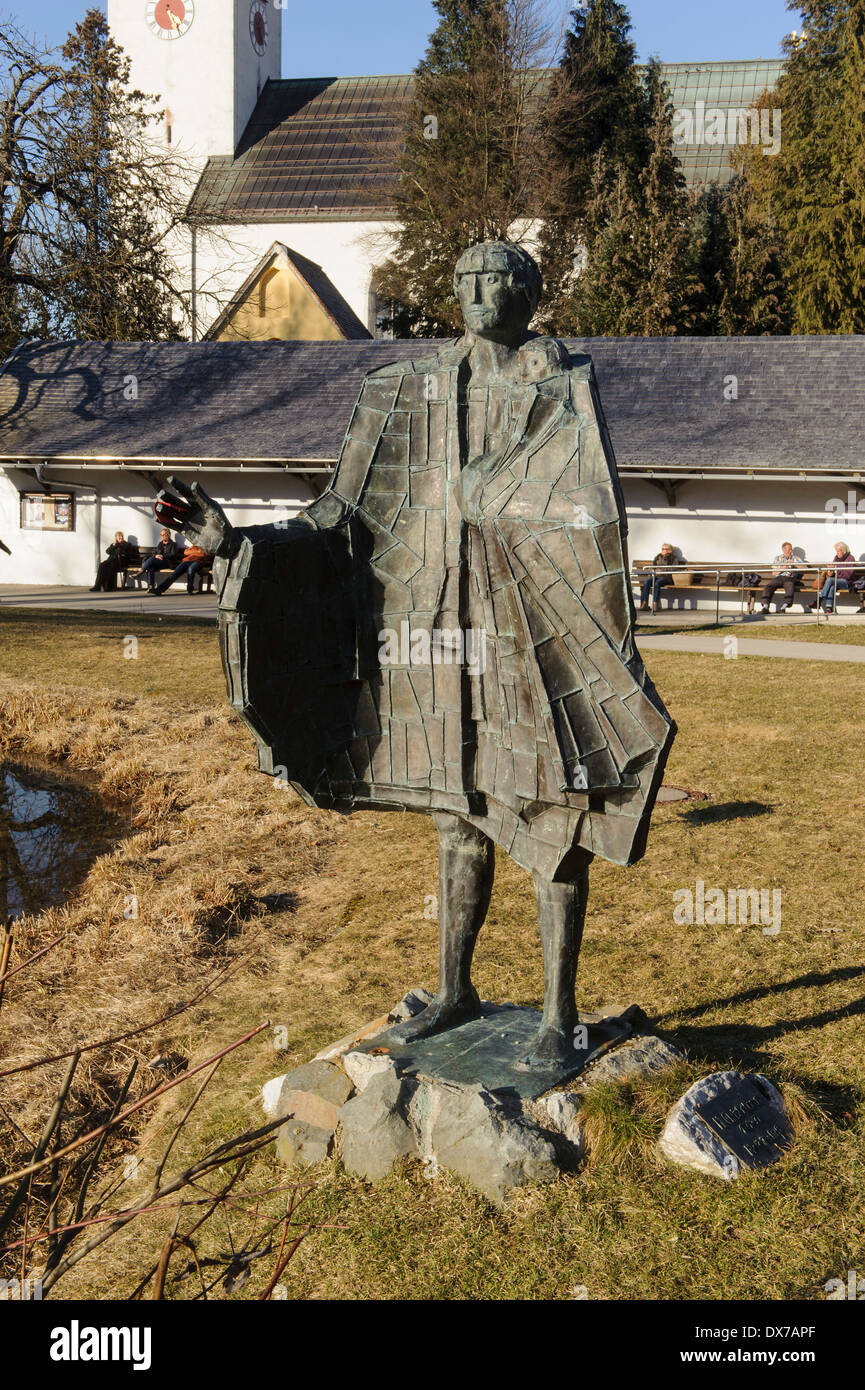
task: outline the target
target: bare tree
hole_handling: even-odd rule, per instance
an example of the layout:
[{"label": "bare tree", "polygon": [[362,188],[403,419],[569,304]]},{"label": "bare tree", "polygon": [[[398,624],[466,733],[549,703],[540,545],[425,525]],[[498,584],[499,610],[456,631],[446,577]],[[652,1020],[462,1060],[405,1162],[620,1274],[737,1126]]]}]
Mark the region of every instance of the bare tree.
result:
[{"label": "bare tree", "polygon": [[0,24],[0,346],[8,349],[21,335],[116,339],[149,339],[181,336],[189,320],[189,288],[179,269],[182,247],[194,225],[187,209],[198,172],[192,163],[158,139],[159,100],[129,87],[130,61],[109,34],[104,14],[92,8],[59,51],[43,49],[12,24]]},{"label": "bare tree", "polygon": [[[237,970],[231,966],[189,1001],[164,1016],[114,1037],[87,1044],[62,1057],[51,1056],[2,1071],[5,1077],[25,1071],[48,1073],[59,1062],[66,1063],[36,1142],[0,1104],[0,1152],[18,1157],[18,1166],[0,1176],[0,1276],[23,1299],[50,1295],[64,1278],[134,1223],[174,1212],[173,1226],[156,1259],[146,1258],[127,1297],[163,1299],[170,1284],[176,1298],[206,1299],[220,1287],[229,1294],[241,1289],[258,1262],[274,1256],[271,1273],[259,1297],[268,1301],[301,1243],[316,1230],[333,1224],[297,1220],[297,1210],[316,1184],[291,1180],[263,1189],[250,1185],[252,1160],[270,1145],[281,1118],[231,1137],[170,1175],[168,1165],[193,1113],[227,1057],[271,1026],[266,1022],[169,1080],[146,1081],[132,1100],[143,1070],[135,1058],[104,1119],[76,1106],[75,1080],[84,1053],[103,1052],[147,1035],[198,1002]],[[149,1155],[147,1184],[137,1181],[139,1158],[129,1154],[132,1118],[152,1112],[156,1101],[197,1076],[199,1084],[174,1123],[157,1156]],[[11,968],[12,928],[7,923],[0,946],[0,1008],[5,981],[29,969],[56,941]],[[184,1250],[187,1262],[170,1273],[172,1259]],[[226,1240],[214,1228],[219,1221],[226,1228]],[[123,1199],[132,1186],[135,1200]],[[198,1287],[185,1282],[197,1275]]]}]

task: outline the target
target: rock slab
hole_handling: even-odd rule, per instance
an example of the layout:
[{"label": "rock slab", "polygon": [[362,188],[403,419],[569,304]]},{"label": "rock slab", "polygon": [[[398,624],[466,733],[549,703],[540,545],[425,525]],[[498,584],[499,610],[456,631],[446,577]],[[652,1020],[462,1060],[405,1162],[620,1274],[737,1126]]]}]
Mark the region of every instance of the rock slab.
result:
[{"label": "rock slab", "polygon": [[[712,1074],[696,1082],[672,1108],[667,1118],[659,1143],[660,1152],[674,1163],[729,1181],[738,1178],[742,1171],[765,1166],[767,1161],[776,1161],[792,1141],[792,1131],[782,1098],[776,1087],[762,1074],[744,1076],[735,1070]],[[729,1095],[729,1117],[733,1122],[741,1114],[745,1128],[745,1143],[736,1145],[736,1152],[709,1127],[698,1108],[718,1101]],[[760,1157],[748,1157],[749,1147],[756,1154],[762,1153]],[[773,1149],[775,1158],[766,1158]]]},{"label": "rock slab", "polygon": [[384,1178],[397,1160],[416,1154],[415,1138],[407,1119],[407,1111],[410,1097],[408,1085],[392,1069],[372,1077],[362,1092],[344,1106],[340,1118],[339,1152],[346,1170],[370,1181]]},{"label": "rock slab", "polygon": [[684,1059],[684,1053],[672,1044],[654,1035],[644,1035],[630,1039],[592,1063],[580,1080],[583,1086],[592,1086],[607,1082],[620,1082],[661,1072]]}]

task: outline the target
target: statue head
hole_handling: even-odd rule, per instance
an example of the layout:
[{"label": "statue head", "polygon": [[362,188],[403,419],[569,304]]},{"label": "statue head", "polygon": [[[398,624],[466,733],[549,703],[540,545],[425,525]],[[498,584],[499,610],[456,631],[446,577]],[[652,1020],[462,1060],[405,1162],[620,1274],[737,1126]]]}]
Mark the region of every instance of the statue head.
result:
[{"label": "statue head", "polygon": [[466,325],[476,336],[510,344],[522,343],[529,323],[536,311],[542,293],[542,279],[537,264],[525,250],[513,243],[500,241],[489,241],[470,247],[460,257],[455,268],[454,287],[461,306]]}]

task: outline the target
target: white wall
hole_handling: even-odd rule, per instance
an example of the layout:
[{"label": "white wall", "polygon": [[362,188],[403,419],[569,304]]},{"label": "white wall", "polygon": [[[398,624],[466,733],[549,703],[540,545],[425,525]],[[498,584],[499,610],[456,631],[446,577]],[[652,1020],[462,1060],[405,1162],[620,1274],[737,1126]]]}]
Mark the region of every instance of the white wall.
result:
[{"label": "white wall", "polygon": [[848,505],[847,486],[839,483],[757,482],[728,480],[684,482],[677,490],[676,505],[671,507],[660,489],[651,482],[625,478],[622,482],[629,522],[629,551],[632,560],[651,560],[666,540],[680,549],[687,559],[697,561],[736,561],[769,564],[787,539],[811,561],[830,561],[835,540],[845,540],[856,557],[865,554],[865,510],[846,512],[839,518],[838,513]]},{"label": "white wall", "polygon": [[0,537],[12,552],[11,557],[0,551],[0,583],[53,584],[79,584],[86,581],[81,577],[90,575],[89,583],[93,582],[97,544],[98,509],[92,493],[78,493],[75,508],[75,531],[50,533],[20,529],[20,491],[36,492],[40,490],[32,477],[16,472],[14,481],[0,470]]},{"label": "white wall", "polygon": [[[844,485],[808,483],[691,482],[680,486],[676,507],[670,507],[662,493],[646,481],[625,479],[623,485],[629,521],[629,550],[632,561],[651,559],[667,539],[694,562],[769,564],[787,539],[812,562],[829,562],[835,540],[845,539],[856,556],[865,558],[865,511],[854,511],[839,519],[835,513],[849,502]],[[19,530],[19,490],[36,491],[33,480],[14,470],[9,477],[0,470],[0,536],[14,553],[11,559],[0,552],[0,582],[79,585],[92,583],[96,562],[119,529],[143,545],[155,545],[159,528],[153,515],[153,494],[142,480],[120,472],[87,473],[86,480],[98,486],[98,497],[84,491],[76,496],[76,531],[68,534]],[[266,524],[294,513],[314,498],[313,490],[305,480],[293,475],[206,474],[199,475],[203,486],[221,501],[235,525]],[[56,468],[55,476],[85,482],[84,472]],[[836,511],[826,511],[834,498]]]},{"label": "white wall", "polygon": [[[160,528],[153,514],[154,494],[144,481],[121,472],[87,473],[85,480],[98,488],[98,494],[80,492],[75,499],[76,528],[73,533],[20,530],[19,491],[39,491],[37,484],[17,471],[11,477],[0,470],[0,537],[12,552],[11,558],[0,550],[0,583],[90,586],[94,581],[96,565],[118,529],[144,547],[157,544]],[[305,479],[280,473],[271,476],[206,473],[199,476],[203,487],[220,501],[233,525],[258,525],[294,515],[316,495]],[[84,472],[58,468],[53,473],[71,482],[85,481]],[[187,482],[197,475],[179,473]]]}]

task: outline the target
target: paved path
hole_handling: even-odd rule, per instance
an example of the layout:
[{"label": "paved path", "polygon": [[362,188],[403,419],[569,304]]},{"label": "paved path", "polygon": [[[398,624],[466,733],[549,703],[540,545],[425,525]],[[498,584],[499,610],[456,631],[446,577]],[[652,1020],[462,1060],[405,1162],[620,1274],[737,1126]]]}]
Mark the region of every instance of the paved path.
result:
[{"label": "paved path", "polygon": [[[160,598],[149,598],[143,590],[124,590],[113,593],[91,593],[87,588],[67,586],[35,586],[0,584],[0,607],[52,609],[63,611],[103,611],[134,614],[145,613],[171,617],[192,616],[216,620],[218,608],[216,594],[188,596],[182,587],[177,587]],[[771,657],[799,660],[865,662],[865,646],[753,638],[749,636],[739,643],[737,655]],[[728,636],[708,636],[686,632],[651,635],[648,622],[641,621],[636,632],[638,646],[642,649],[719,655],[724,656],[728,639],[744,626],[753,630],[752,623],[730,623]]]},{"label": "paved path", "polygon": [[[737,642],[738,657],[757,656],[799,660],[811,660],[865,662],[865,646],[764,639],[748,638]],[[734,631],[727,637],[701,636],[687,633],[652,636],[641,631],[637,633],[637,644],[640,650],[655,650],[719,655],[723,656],[729,651],[728,642],[736,637]]]},{"label": "paved path", "polygon": [[183,587],[176,586],[159,598],[149,598],[145,590],[129,589],[106,593],[92,593],[84,587],[60,586],[33,586],[0,584],[0,608],[6,607],[52,609],[64,611],[111,611],[119,613],[152,613],[167,617],[188,616],[205,617],[215,620],[218,609],[216,593],[189,596]]}]

